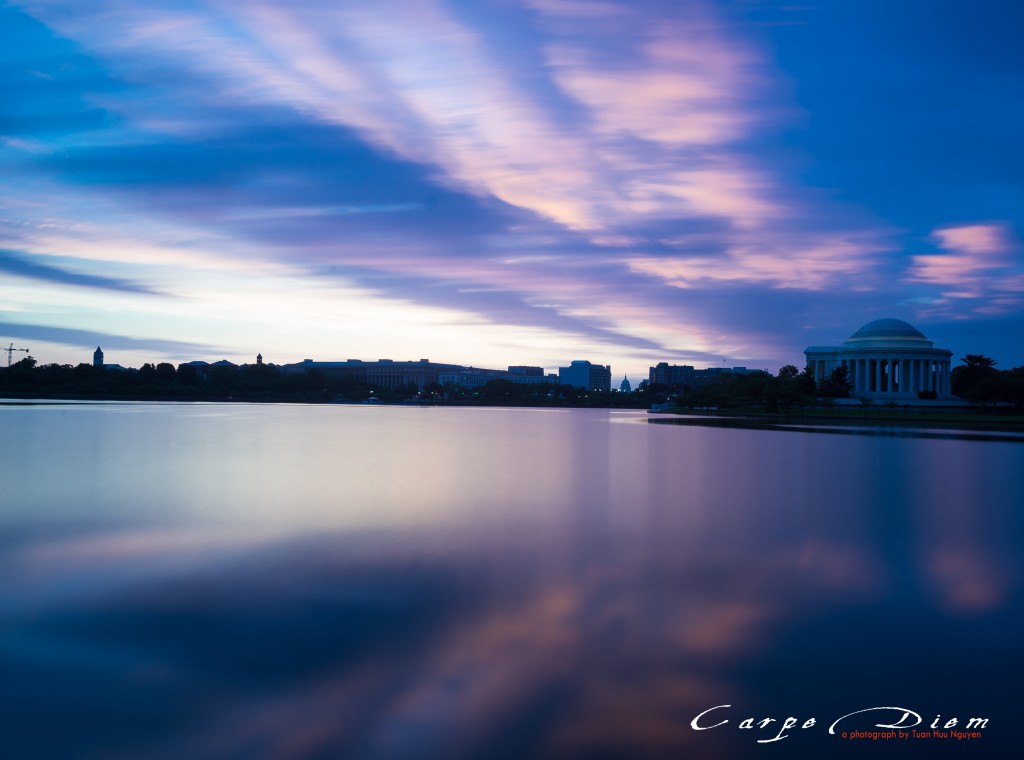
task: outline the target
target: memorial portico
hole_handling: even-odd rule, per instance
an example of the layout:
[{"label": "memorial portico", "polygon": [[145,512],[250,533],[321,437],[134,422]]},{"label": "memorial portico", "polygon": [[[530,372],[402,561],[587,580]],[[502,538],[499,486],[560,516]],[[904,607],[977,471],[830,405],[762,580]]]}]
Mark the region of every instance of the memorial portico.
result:
[{"label": "memorial portico", "polygon": [[852,387],[851,395],[864,398],[895,401],[918,398],[918,392],[934,392],[937,398],[951,398],[950,376],[952,351],[939,349],[918,330],[906,322],[895,319],[881,319],[870,322],[855,333],[840,346],[812,346],[805,349],[805,356],[816,383],[823,382],[837,367],[846,366]]}]

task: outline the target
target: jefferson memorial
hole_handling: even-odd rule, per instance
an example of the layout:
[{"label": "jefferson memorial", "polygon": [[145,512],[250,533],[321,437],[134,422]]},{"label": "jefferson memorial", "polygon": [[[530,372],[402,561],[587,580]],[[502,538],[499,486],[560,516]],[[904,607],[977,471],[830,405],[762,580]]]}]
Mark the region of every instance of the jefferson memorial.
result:
[{"label": "jefferson memorial", "polygon": [[937,348],[918,330],[906,322],[895,319],[880,319],[867,323],[840,346],[811,346],[804,350],[807,362],[816,382],[824,381],[838,366],[846,366],[851,384],[851,395],[870,399],[896,401],[918,398],[918,391],[934,391],[938,399],[950,398],[951,351]]}]

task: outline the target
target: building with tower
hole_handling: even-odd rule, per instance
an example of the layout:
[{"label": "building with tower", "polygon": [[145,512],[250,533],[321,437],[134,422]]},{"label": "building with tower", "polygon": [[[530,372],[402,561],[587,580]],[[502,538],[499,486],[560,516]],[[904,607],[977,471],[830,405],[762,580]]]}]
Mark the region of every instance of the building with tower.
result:
[{"label": "building with tower", "polygon": [[98,367],[104,367],[104,354],[98,345],[93,356],[93,366]]}]

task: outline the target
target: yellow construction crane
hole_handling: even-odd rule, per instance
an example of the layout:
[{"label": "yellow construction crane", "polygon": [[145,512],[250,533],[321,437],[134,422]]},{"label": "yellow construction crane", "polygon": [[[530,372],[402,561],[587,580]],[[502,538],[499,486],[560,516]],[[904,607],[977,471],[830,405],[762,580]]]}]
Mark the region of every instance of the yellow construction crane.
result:
[{"label": "yellow construction crane", "polygon": [[12,362],[12,356],[15,351],[23,351],[27,353],[30,351],[26,348],[17,348],[13,346],[13,342],[6,348],[0,349],[0,351],[3,351],[7,353],[8,363],[7,367],[10,367]]}]

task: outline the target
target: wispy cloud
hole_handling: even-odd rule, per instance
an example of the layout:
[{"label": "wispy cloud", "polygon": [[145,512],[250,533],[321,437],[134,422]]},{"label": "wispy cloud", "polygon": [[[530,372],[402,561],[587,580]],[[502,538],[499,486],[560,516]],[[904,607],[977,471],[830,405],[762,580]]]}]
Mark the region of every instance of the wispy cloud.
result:
[{"label": "wispy cloud", "polygon": [[115,278],[77,272],[37,261],[23,254],[0,249],[0,271],[16,276],[45,281],[58,284],[101,289],[130,293],[150,295],[159,295],[159,292],[139,284]]},{"label": "wispy cloud", "polygon": [[0,330],[4,335],[25,340],[37,340],[49,343],[58,343],[78,348],[91,345],[101,345],[107,349],[130,351],[144,351],[162,353],[208,355],[224,350],[210,344],[144,338],[86,330],[9,322],[0,322]]},{"label": "wispy cloud", "polygon": [[701,235],[667,241],[668,245],[688,252],[682,257],[660,257],[634,256],[626,262],[632,270],[661,278],[674,287],[688,289],[703,287],[723,282],[738,283],[760,283],[771,287],[819,291],[835,287],[838,281],[845,280],[855,288],[858,280],[888,246],[878,235],[868,232],[830,235],[782,234],[758,242],[745,236],[724,236],[725,240],[733,240],[721,251],[711,256],[700,249],[707,247],[706,237]]},{"label": "wispy cloud", "polygon": [[[316,291],[318,280],[380,300],[382,313],[401,302],[404,315],[439,314],[462,335],[489,328],[500,342],[522,345],[542,333],[539,343],[641,362],[677,356],[763,356],[786,340],[760,318],[744,329],[722,304],[739,292],[760,308],[783,308],[779,293],[818,314],[841,292],[860,308],[930,301],[926,315],[983,318],[1015,306],[1021,270],[985,247],[981,225],[939,228],[933,241],[944,251],[916,256],[908,271],[902,248],[912,229],[933,229],[938,223],[883,219],[845,199],[857,196],[810,187],[804,157],[789,144],[814,103],[795,98],[762,27],[763,14],[707,2],[628,3],[609,0],[527,0],[478,6],[447,0],[363,3],[200,0],[104,1],[75,5],[58,0],[25,0],[7,13],[24,21],[18,32],[32,43],[18,57],[0,86],[14,104],[10,129],[0,127],[0,163],[8,190],[0,195],[0,244],[41,266],[121,281],[188,297],[222,298],[240,333],[259,306],[244,309],[219,278],[235,275],[239,292],[262,293],[292,277],[303,294]],[[290,313],[293,332],[308,325]],[[825,13],[800,13],[817,24]],[[420,323],[394,328],[412,334]]]},{"label": "wispy cloud", "polygon": [[963,313],[964,307],[982,314],[998,315],[1021,308],[1024,303],[1024,259],[1020,242],[1007,222],[997,221],[939,228],[932,233],[931,238],[944,252],[914,256],[906,277],[911,281],[937,286],[943,299],[936,304],[937,310]]}]

